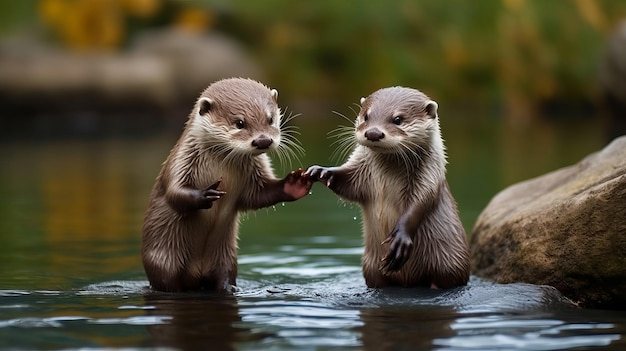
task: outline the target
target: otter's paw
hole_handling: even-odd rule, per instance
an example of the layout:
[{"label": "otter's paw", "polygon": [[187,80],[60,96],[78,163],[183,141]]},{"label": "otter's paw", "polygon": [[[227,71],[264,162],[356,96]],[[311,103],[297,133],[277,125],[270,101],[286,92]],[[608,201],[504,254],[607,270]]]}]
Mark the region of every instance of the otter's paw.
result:
[{"label": "otter's paw", "polygon": [[402,229],[396,227],[381,244],[386,244],[390,243],[389,250],[386,256],[380,261],[382,262],[380,269],[385,275],[400,270],[410,257],[413,245],[413,242],[409,235]]},{"label": "otter's paw", "polygon": [[222,196],[226,194],[226,192],[218,190],[217,189],[223,180],[221,178],[205,189],[201,191],[201,198],[200,203],[201,201],[200,207],[206,209],[211,208],[214,201],[219,200]]},{"label": "otter's paw", "polygon": [[312,187],[313,181],[309,176],[305,174],[303,170],[299,168],[298,170],[290,172],[284,179],[284,184],[283,191],[289,196],[293,198],[293,200],[297,200],[307,195]]},{"label": "otter's paw", "polygon": [[333,178],[333,170],[329,167],[325,167],[314,165],[309,167],[305,173],[305,175],[309,176],[313,181],[319,181],[328,187],[331,183]]}]

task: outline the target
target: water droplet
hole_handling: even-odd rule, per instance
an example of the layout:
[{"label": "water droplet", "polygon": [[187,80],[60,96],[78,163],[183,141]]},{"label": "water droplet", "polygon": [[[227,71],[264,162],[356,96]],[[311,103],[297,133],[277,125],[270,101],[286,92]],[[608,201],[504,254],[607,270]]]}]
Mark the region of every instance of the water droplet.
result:
[{"label": "water droplet", "polygon": [[281,205],[282,205],[283,208],[285,205],[284,201]]},{"label": "water droplet", "polygon": [[355,220],[356,222],[357,218],[356,215],[355,217],[354,215],[353,220]]},{"label": "water droplet", "polygon": [[276,207],[274,206],[272,206],[273,211],[276,211]]},{"label": "water droplet", "polygon": [[313,193],[314,192],[310,191],[309,190],[308,195],[312,195]]}]

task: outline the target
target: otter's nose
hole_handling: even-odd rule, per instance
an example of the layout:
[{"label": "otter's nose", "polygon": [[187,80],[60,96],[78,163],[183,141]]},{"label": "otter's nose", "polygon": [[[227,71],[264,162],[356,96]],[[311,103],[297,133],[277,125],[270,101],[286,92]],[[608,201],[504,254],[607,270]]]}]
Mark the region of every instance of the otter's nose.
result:
[{"label": "otter's nose", "polygon": [[257,148],[258,149],[266,149],[272,144],[273,140],[270,138],[264,135],[260,135],[259,137],[255,138],[252,142],[252,146]]},{"label": "otter's nose", "polygon": [[370,140],[371,141],[379,141],[385,137],[384,133],[377,128],[375,127],[367,130],[364,135],[366,139]]}]

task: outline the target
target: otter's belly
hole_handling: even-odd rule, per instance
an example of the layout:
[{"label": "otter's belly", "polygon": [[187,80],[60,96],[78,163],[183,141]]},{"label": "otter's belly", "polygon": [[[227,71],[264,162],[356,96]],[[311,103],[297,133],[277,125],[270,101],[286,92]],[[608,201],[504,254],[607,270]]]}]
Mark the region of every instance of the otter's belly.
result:
[{"label": "otter's belly", "polygon": [[414,241],[414,245],[409,259],[399,271],[385,276],[380,269],[382,260],[389,252],[389,244],[381,244],[395,228],[399,219],[407,209],[400,206],[400,200],[387,198],[383,201],[378,201],[370,206],[363,206],[363,222],[364,254],[362,258],[362,270],[368,287],[403,286],[429,286],[428,275],[422,260],[424,256],[420,253],[424,248]]},{"label": "otter's belly", "polygon": [[366,266],[377,271],[381,260],[388,253],[388,245],[382,245],[381,242],[384,241],[395,227],[402,213],[401,209],[391,204],[394,202],[385,201],[379,198],[377,202],[362,207],[363,227],[364,254],[362,259],[364,268]]},{"label": "otter's belly", "polygon": [[190,248],[191,256],[189,262],[189,271],[193,276],[202,277],[212,276],[216,273],[223,273],[231,271],[237,265],[237,244],[238,222],[238,212],[234,209],[217,208],[213,208],[203,211],[188,228],[192,232],[190,244]]}]

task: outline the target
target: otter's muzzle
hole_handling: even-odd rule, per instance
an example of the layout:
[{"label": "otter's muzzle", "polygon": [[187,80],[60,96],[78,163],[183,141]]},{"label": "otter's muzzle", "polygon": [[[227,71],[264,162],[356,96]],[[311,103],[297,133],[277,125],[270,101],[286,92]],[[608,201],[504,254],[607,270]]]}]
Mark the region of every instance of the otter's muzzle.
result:
[{"label": "otter's muzzle", "polygon": [[371,141],[379,141],[384,138],[385,134],[377,128],[375,127],[374,127],[367,130],[366,130],[364,134],[365,138]]},{"label": "otter's muzzle", "polygon": [[254,139],[251,144],[258,149],[263,150],[269,148],[269,146],[273,143],[272,139],[264,135],[260,135],[260,136]]}]

